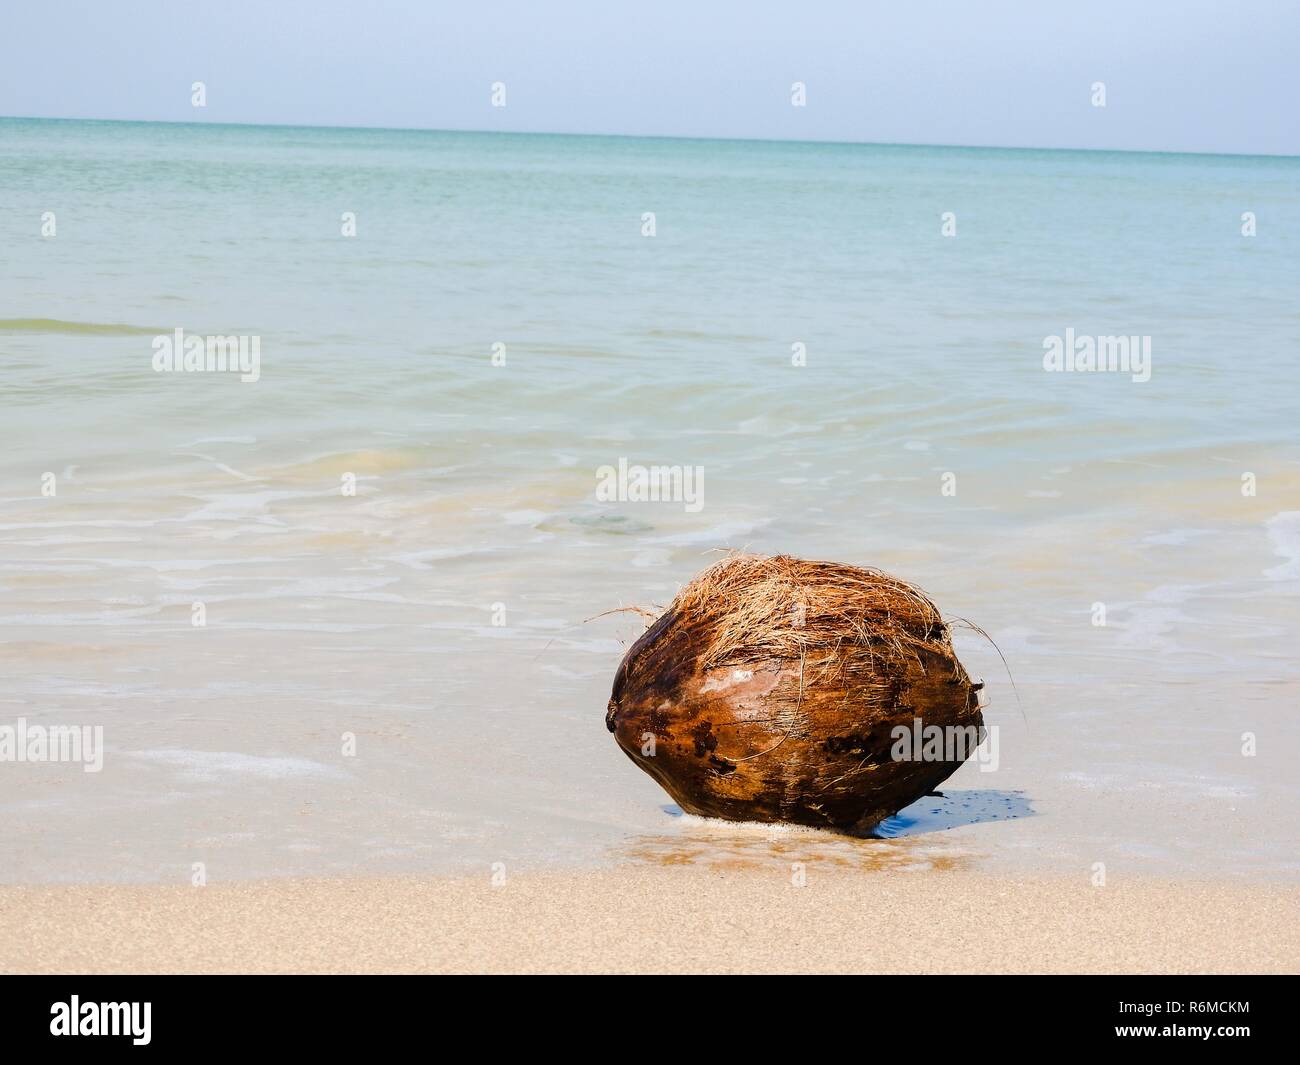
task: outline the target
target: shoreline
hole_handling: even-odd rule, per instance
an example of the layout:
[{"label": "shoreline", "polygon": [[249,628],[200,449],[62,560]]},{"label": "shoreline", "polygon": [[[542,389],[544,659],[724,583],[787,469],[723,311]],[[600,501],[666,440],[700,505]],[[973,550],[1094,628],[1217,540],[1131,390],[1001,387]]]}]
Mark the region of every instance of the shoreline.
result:
[{"label": "shoreline", "polygon": [[957,870],[862,872],[809,865],[801,871],[776,863],[758,868],[622,866],[603,871],[510,873],[495,887],[492,876],[253,880],[206,885],[68,885],[0,887],[0,973],[615,973],[702,972],[1043,973],[1293,973],[1300,969],[1300,884],[1118,878],[1094,888],[1088,876],[1001,875]]}]

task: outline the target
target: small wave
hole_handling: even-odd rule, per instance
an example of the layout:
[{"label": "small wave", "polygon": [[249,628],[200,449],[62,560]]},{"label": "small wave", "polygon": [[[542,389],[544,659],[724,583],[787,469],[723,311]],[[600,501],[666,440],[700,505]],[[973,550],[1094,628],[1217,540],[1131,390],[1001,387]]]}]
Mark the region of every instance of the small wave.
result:
[{"label": "small wave", "polygon": [[1284,564],[1265,570],[1265,576],[1275,579],[1283,580],[1300,578],[1300,511],[1285,511],[1276,515],[1265,524],[1274,553],[1285,560]]},{"label": "small wave", "polygon": [[122,752],[133,758],[149,762],[174,771],[178,776],[194,781],[235,783],[241,776],[275,781],[290,778],[341,778],[347,774],[332,766],[300,757],[286,756],[265,756],[242,753],[183,749],[159,749],[153,750]]},{"label": "small wave", "polygon": [[371,449],[330,453],[275,468],[274,474],[281,479],[316,480],[325,475],[337,475],[347,472],[358,474],[378,474],[427,468],[435,464],[428,452],[412,448],[395,448],[391,449]]},{"label": "small wave", "polygon": [[89,323],[40,318],[19,318],[15,319],[0,319],[0,333],[13,333],[112,336],[159,335],[170,331],[162,328],[137,326],[118,323]]}]

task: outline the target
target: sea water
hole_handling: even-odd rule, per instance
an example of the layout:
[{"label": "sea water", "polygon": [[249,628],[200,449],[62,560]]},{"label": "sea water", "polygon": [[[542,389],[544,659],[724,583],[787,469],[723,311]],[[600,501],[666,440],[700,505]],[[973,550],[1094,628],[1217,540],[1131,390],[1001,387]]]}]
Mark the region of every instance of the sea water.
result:
[{"label": "sea water", "polygon": [[[104,729],[101,772],[41,760],[0,764],[0,880],[31,881],[312,874],[465,871],[632,860],[764,862],[779,871],[792,860],[1029,865],[1087,877],[1094,870],[1294,878],[1300,683],[1295,647],[1300,587],[1300,159],[1284,158],[0,119],[0,725]],[[645,619],[620,607],[659,608],[702,567],[737,548],[875,565],[921,585],[947,614],[982,627],[1001,650],[959,627],[961,659],[987,686],[986,720],[1000,730],[996,772],[974,762],[867,842],[688,819],[617,750],[602,721],[614,668]],[[692,476],[692,498],[635,493],[637,470]]]}]

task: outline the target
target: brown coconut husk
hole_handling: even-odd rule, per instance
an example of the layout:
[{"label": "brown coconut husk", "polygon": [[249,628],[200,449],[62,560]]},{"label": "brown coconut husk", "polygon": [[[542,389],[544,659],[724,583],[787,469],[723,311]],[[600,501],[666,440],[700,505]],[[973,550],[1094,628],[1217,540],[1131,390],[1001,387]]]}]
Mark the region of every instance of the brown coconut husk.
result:
[{"label": "brown coconut husk", "polygon": [[928,793],[957,769],[964,757],[951,761],[894,760],[895,728],[934,725],[982,728],[977,689],[954,654],[949,630],[935,605],[916,587],[880,571],[836,563],[745,554],[724,558],[689,583],[625,654],[615,679],[605,722],[626,754],[660,783],[686,812],[737,820],[798,823],[862,832]]}]

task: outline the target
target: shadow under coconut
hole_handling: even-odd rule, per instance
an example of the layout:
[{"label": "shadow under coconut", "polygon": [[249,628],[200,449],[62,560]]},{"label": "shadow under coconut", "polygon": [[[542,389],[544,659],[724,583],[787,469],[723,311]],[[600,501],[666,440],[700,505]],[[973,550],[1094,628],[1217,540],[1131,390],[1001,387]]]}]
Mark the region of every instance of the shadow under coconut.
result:
[{"label": "shadow under coconut", "polygon": [[880,823],[867,838],[894,839],[940,832],[963,826],[1035,816],[1031,801],[1021,791],[987,790],[941,790],[938,794],[924,797]]},{"label": "shadow under coconut", "polygon": [[853,836],[821,829],[792,825],[731,822],[688,815],[673,803],[661,808],[678,822],[680,831],[670,834],[647,834],[631,838],[618,852],[621,859],[663,866],[704,866],[720,870],[752,868],[800,862],[867,871],[939,871],[963,868],[983,855],[939,836],[941,832],[966,825],[1014,819],[1035,815],[1029,800],[1019,791],[947,791],[941,796],[928,796],[881,823],[871,836]]}]

